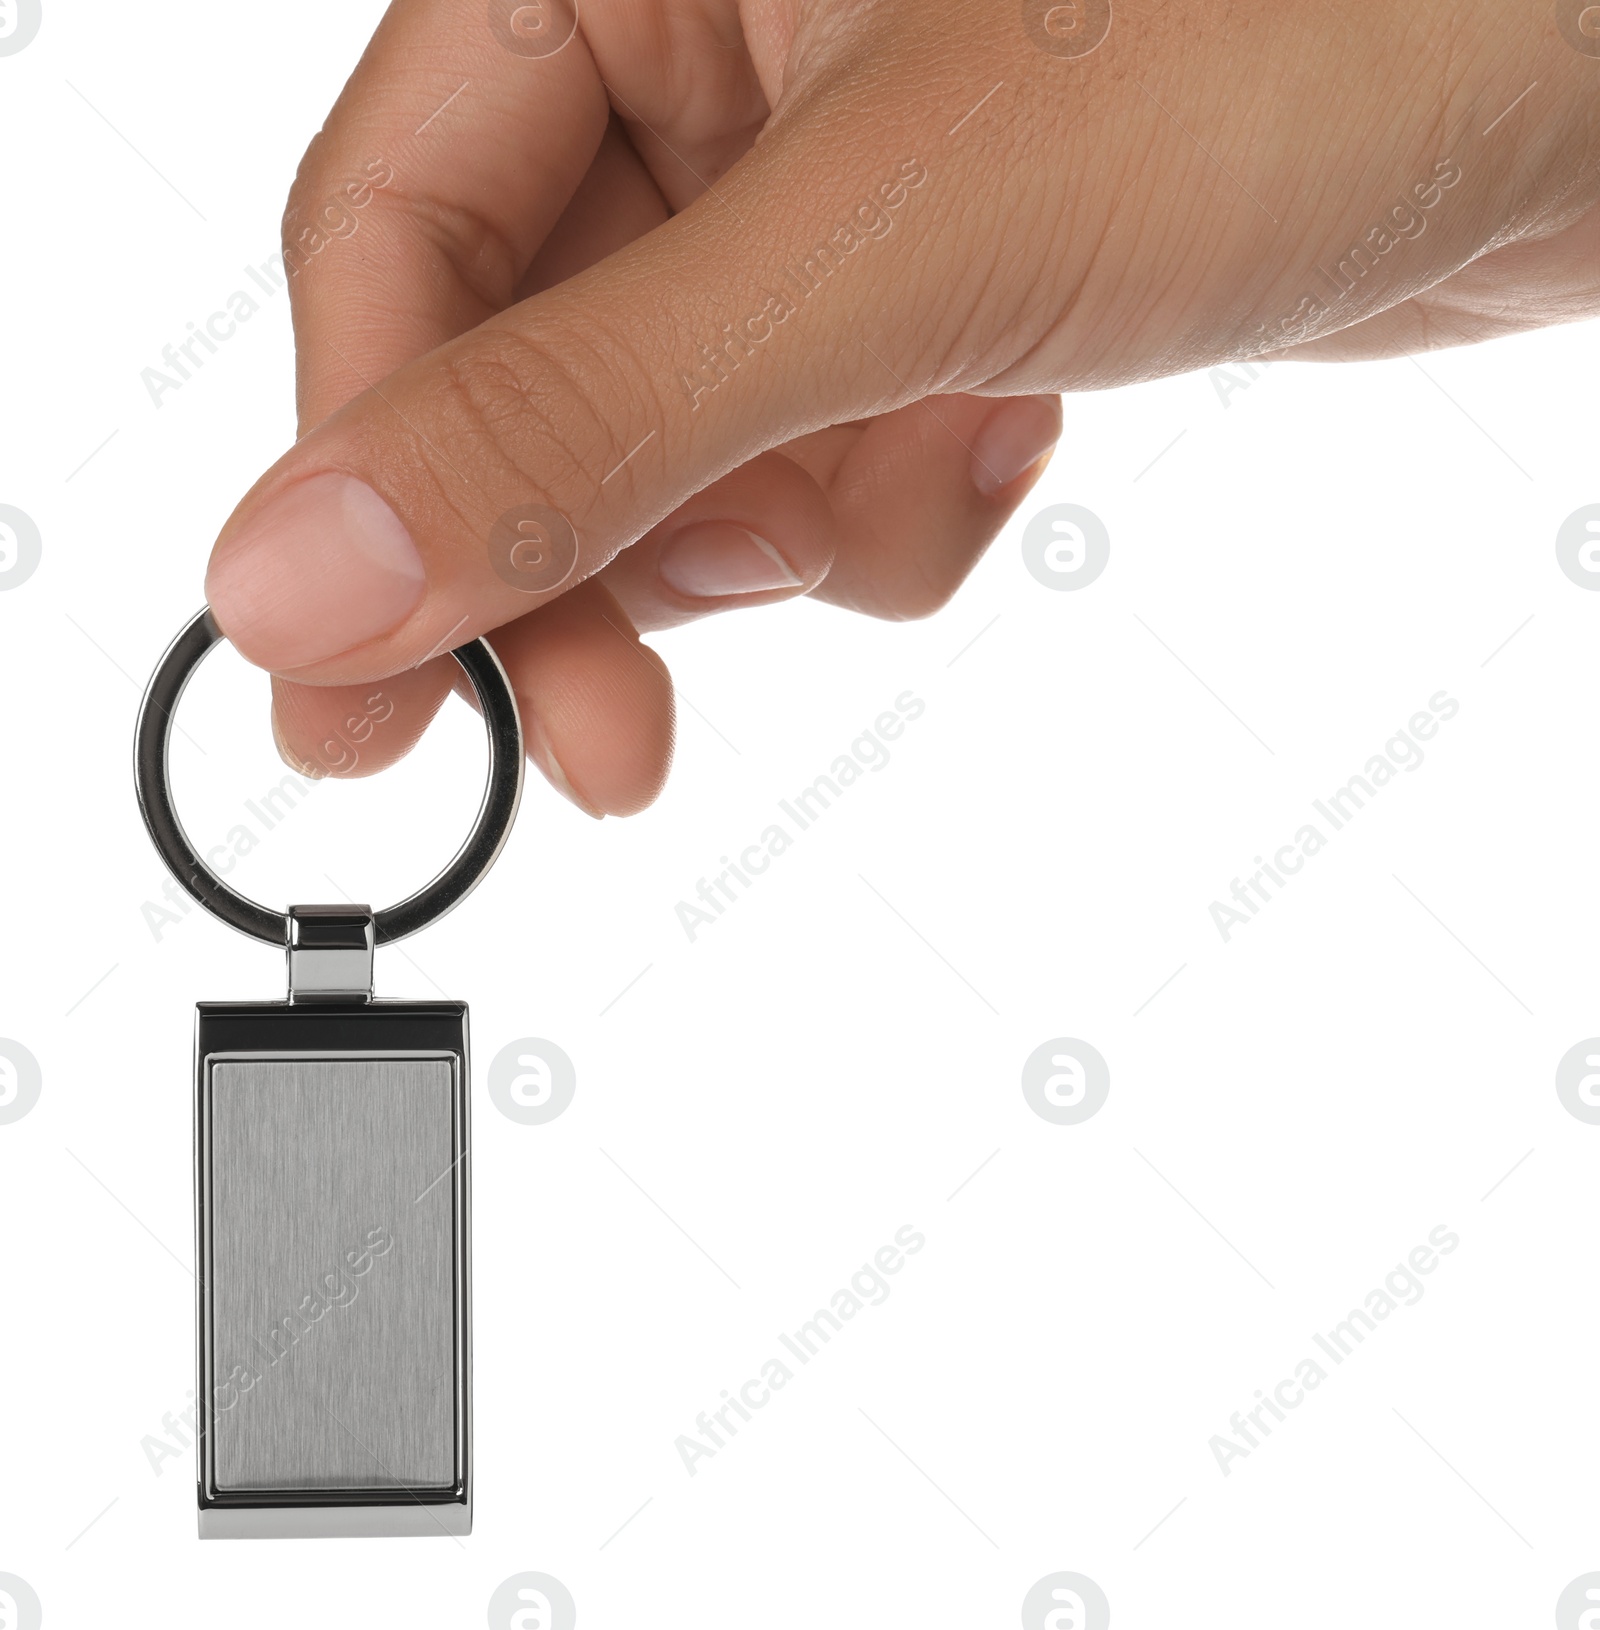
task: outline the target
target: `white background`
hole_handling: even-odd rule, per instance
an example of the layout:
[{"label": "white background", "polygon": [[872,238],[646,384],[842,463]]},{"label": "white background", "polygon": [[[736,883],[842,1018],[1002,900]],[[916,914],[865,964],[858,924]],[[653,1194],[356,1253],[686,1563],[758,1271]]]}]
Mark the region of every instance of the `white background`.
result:
[{"label": "white background", "polygon": [[[38,573],[0,600],[0,1032],[38,1055],[45,1091],[31,1115],[0,1128],[0,1569],[30,1582],[51,1625],[481,1624],[491,1591],[523,1569],[562,1579],[585,1625],[1011,1624],[1034,1581],[1062,1569],[1097,1580],[1119,1625],[1545,1625],[1569,1580],[1600,1565],[1593,1186],[1600,1136],[1557,1101],[1556,1061],[1600,1027],[1593,826],[1600,603],[1556,568],[1560,522],[1597,500],[1594,324],[1424,359],[1334,370],[1279,366],[1224,403],[1207,375],[1067,403],[1067,434],[1048,478],[943,616],[890,628],[803,602],[661,638],[685,697],[672,785],[645,816],[593,824],[533,778],[518,831],[493,879],[450,919],[378,964],[382,994],[468,998],[474,1021],[478,1522],[470,1540],[198,1544],[189,1452],[152,1469],[144,1444],[191,1389],[190,1004],[282,995],[280,959],[195,912],[155,937],[143,914],[165,877],[136,819],[128,760],[139,685],[200,596],[208,544],[240,493],[291,439],[291,338],[281,296],[156,410],[139,376],[272,252],[286,182],[381,9],[290,1],[261,8],[50,7],[38,40],[0,65],[4,216],[0,500],[29,512],[45,539]],[[398,898],[450,853],[476,804],[483,755],[475,720],[456,703],[411,762],[369,784],[318,788],[235,874],[259,898]],[[284,774],[267,735],[266,680],[220,653],[185,702],[176,770],[189,826],[212,842]],[[688,1475],[673,1445],[906,1223],[927,1247],[725,1450]],[[745,897],[691,945],[673,911],[908,689],[927,711]],[[1443,689],[1460,712],[1283,893],[1225,945],[1207,911]],[[1209,1444],[1441,1223],[1461,1246],[1261,1448],[1222,1475]],[[1052,501],[1090,506],[1112,532],[1110,568],[1082,592],[1050,592],[1023,568],[1021,524]],[[551,1037],[577,1062],[576,1102],[544,1127],[505,1119],[483,1090],[488,1061],[520,1037]],[[1022,1097],[1022,1061],[1058,1036],[1088,1039],[1110,1062],[1110,1101],[1084,1125],[1050,1125]]]}]

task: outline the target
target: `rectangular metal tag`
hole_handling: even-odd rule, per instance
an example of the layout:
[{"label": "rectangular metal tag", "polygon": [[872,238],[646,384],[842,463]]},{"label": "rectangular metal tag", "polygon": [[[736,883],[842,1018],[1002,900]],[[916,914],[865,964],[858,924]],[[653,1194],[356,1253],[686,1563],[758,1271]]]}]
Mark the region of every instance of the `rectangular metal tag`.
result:
[{"label": "rectangular metal tag", "polygon": [[471,1532],[467,1017],[464,1003],[367,1002],[200,1004],[197,1017],[197,1245],[199,1272],[200,1530],[201,1538],[464,1534]]}]

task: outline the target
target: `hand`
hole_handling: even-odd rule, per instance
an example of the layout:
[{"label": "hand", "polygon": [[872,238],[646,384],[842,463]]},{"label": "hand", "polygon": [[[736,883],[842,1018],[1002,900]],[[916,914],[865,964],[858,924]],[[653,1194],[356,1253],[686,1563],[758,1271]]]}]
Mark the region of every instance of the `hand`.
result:
[{"label": "hand", "polygon": [[490,632],[518,691],[533,758],[591,813],[637,811],[657,794],[671,757],[671,681],[638,632],[803,594],[881,617],[920,617],[946,601],[1035,479],[1060,429],[1056,391],[1104,387],[1259,355],[1368,358],[1600,312],[1600,55],[1586,50],[1574,0],[1415,1],[1138,0],[1101,0],[599,0],[493,0],[396,0],[299,172],[284,226],[298,345],[301,439],[244,498],[215,547],[206,590],[222,628],[247,657],[275,673],[275,725],[289,761],[316,766],[346,718],[393,705],[357,768],[378,769],[412,745],[452,682],[448,648]]}]

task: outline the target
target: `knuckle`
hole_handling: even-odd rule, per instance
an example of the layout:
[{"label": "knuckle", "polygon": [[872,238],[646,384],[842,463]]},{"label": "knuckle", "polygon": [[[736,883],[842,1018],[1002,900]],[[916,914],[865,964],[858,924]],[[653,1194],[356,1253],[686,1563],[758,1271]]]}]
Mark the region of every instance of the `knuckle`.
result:
[{"label": "knuckle", "polygon": [[481,333],[444,359],[440,405],[447,439],[477,467],[462,472],[495,490],[532,491],[570,520],[595,506],[615,441],[586,381],[548,346],[507,328]]},{"label": "knuckle", "polygon": [[390,189],[390,208],[399,211],[449,267],[465,291],[489,310],[499,310],[510,302],[524,259],[502,228],[494,224],[485,211],[443,198],[429,191],[409,186],[404,177],[397,177]]},{"label": "knuckle", "polygon": [[281,222],[281,237],[285,244],[291,243],[300,228],[322,205],[335,185],[329,158],[329,147],[325,134],[319,133],[310,143],[301,159],[289,189]]},{"label": "knuckle", "polygon": [[363,218],[380,218],[395,205],[399,191],[396,171],[385,157],[353,148],[348,141],[334,142],[326,132],[318,135],[306,150],[290,188],[280,226],[281,245],[290,279],[337,242],[350,238],[360,229]]}]

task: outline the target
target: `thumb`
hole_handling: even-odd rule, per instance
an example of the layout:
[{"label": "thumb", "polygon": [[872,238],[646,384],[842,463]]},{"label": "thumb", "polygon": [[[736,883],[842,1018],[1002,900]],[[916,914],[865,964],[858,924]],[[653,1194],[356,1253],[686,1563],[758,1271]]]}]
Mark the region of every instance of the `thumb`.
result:
[{"label": "thumb", "polygon": [[776,121],[753,151],[686,211],[580,276],[514,307],[378,382],[305,437],[257,483],[229,520],[213,551],[206,592],[222,630],[253,663],[313,684],[356,682],[402,671],[526,613],[594,572],[689,498],[755,456],[808,431],[902,405],[946,384],[923,359],[950,355],[961,322],[930,321],[916,284],[930,281],[929,233],[937,231],[930,168],[913,144],[888,158],[861,139],[853,153],[833,134],[841,120],[815,107],[803,118]]}]

